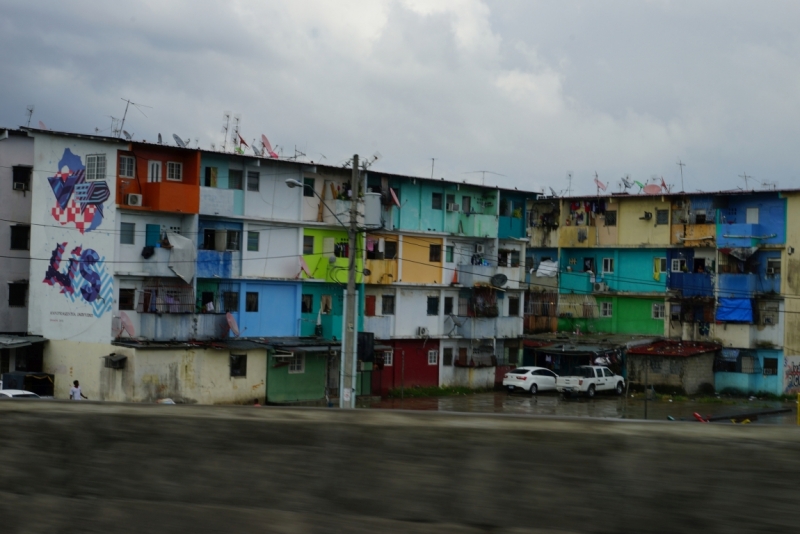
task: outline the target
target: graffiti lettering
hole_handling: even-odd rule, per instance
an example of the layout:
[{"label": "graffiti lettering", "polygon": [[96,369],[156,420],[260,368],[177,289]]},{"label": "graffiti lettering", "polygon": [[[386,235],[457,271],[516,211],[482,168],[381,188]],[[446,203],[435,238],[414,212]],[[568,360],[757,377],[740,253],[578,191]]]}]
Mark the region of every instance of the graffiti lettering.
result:
[{"label": "graffiti lettering", "polygon": [[784,394],[791,394],[800,393],[800,357],[796,356],[786,356],[784,359]]},{"label": "graffiti lettering", "polygon": [[64,251],[68,243],[59,243],[51,254],[50,263],[43,282],[53,286],[57,284],[61,286],[61,292],[70,294],[74,293],[74,289],[72,285],[72,280],[77,269],[77,264],[74,258],[69,258],[69,266],[66,273],[60,272],[60,267]]},{"label": "graffiti lettering", "polygon": [[[79,298],[91,305],[94,317],[99,317],[112,307],[111,297],[112,293],[112,279],[104,266],[104,261],[94,249],[84,249],[80,246],[74,247],[70,253],[69,264],[65,273],[61,269],[62,259],[67,246],[67,242],[58,244],[52,252],[49,264],[43,282],[51,286],[60,286],[60,291],[72,302]],[[78,313],[79,316],[85,315]]]},{"label": "graffiti lettering", "polygon": [[82,276],[87,283],[81,287],[80,291],[84,299],[88,302],[93,302],[100,297],[101,288],[101,279],[98,273],[95,271],[96,265],[99,260],[99,256],[95,250],[88,249],[81,254],[80,261],[80,271]]}]

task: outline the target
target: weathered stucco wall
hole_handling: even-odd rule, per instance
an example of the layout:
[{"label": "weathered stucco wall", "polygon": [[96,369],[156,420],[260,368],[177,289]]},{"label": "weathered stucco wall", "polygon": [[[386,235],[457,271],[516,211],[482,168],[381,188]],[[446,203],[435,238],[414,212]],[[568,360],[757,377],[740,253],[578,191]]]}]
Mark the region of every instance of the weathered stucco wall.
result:
[{"label": "weathered stucco wall", "polygon": [[797,526],[790,507],[800,500],[800,434],[794,428],[666,422],[642,422],[362,410],[219,407],[0,401],[0,415],[10,432],[0,433],[0,447],[9,459],[0,472],[0,514],[5,532],[300,532],[439,532],[462,533],[509,532],[792,532]]}]

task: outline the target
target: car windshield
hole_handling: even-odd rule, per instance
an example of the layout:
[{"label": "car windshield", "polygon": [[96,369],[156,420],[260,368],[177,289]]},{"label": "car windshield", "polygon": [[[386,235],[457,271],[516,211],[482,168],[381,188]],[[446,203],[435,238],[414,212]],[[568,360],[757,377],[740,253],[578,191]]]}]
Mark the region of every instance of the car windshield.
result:
[{"label": "car windshield", "polygon": [[518,368],[511,371],[510,370],[510,374],[526,374],[531,370],[522,368]]},{"label": "car windshield", "polygon": [[576,371],[576,375],[585,378],[590,378],[594,377],[594,370],[590,367],[579,367]]}]

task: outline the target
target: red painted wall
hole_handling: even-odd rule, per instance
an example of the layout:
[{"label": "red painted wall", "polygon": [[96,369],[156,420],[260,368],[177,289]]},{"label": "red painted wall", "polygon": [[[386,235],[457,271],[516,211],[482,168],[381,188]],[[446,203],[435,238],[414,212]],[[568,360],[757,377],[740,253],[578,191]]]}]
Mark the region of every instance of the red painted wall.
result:
[{"label": "red painted wall", "polygon": [[381,370],[373,370],[373,378],[372,387],[374,395],[385,395],[392,389],[399,389],[403,383],[405,388],[437,386],[439,382],[439,365],[428,365],[428,350],[438,350],[439,345],[438,340],[428,340],[415,340],[379,341],[383,345],[389,345],[394,347],[394,360],[392,366],[386,366]]}]

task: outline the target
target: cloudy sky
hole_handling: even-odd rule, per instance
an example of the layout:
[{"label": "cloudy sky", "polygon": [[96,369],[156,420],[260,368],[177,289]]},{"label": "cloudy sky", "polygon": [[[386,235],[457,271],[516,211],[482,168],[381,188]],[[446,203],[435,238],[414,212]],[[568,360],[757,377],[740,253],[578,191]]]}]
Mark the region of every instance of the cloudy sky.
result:
[{"label": "cloudy sky", "polygon": [[27,105],[35,104],[32,126],[40,120],[53,130],[108,134],[112,117],[122,117],[125,98],[149,107],[129,110],[125,128],[138,139],[155,140],[158,133],[199,139],[200,147],[221,146],[224,111],[241,114],[241,131],[248,142],[264,133],[288,157],[301,150],[312,160],[338,165],[352,155],[383,154],[376,169],[428,177],[435,157],[434,176],[480,183],[484,169],[486,183],[505,187],[566,189],[568,171],[574,176],[573,192],[591,192],[594,172],[615,191],[624,174],[642,182],[658,175],[681,190],[679,159],[683,161],[686,191],[725,189],[744,185],[743,173],[784,188],[800,187],[799,143],[800,103],[800,3],[795,0],[745,1],[589,0],[321,0],[247,1],[155,0],[103,1],[0,0],[0,126],[25,125]]}]

